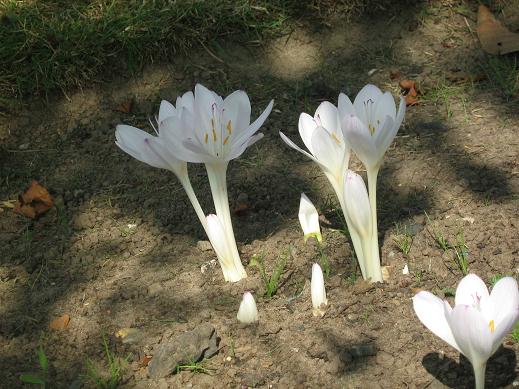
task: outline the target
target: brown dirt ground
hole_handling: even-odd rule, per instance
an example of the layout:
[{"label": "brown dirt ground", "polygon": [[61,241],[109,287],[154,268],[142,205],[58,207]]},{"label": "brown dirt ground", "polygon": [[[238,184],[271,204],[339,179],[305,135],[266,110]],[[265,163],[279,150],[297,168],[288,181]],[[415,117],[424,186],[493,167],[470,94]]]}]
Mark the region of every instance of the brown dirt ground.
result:
[{"label": "brown dirt ground", "polygon": [[[0,214],[0,387],[20,388],[19,373],[37,369],[36,348],[43,342],[51,367],[53,387],[79,386],[89,361],[101,369],[106,368],[101,336],[106,333],[114,356],[122,358],[133,352],[123,372],[123,388],[362,388],[469,388],[474,384],[469,362],[424,328],[413,313],[410,297],[420,288],[444,295],[463,276],[453,263],[453,252],[444,253],[432,239],[437,230],[452,242],[463,232],[469,252],[469,269],[488,281],[497,274],[518,275],[519,240],[518,203],[519,172],[518,109],[516,104],[507,103],[489,81],[456,84],[447,80],[451,73],[479,74],[483,56],[473,36],[476,4],[444,1],[419,4],[416,8],[390,10],[386,16],[346,22],[337,16],[322,28],[304,22],[289,35],[261,47],[216,41],[211,49],[225,64],[202,50],[168,65],[149,66],[142,74],[52,99],[47,103],[32,100],[16,112],[0,117],[1,175],[0,200],[14,199],[34,178],[50,189],[57,206],[35,222],[4,209]],[[114,144],[114,125],[125,122],[145,129],[161,98],[172,100],[199,82],[223,94],[239,88],[248,91],[255,114],[273,97],[277,103],[263,130],[266,137],[230,165],[228,179],[231,207],[245,201],[249,211],[232,217],[243,262],[247,264],[253,254],[263,254],[270,272],[280,254],[292,247],[280,289],[272,299],[263,298],[264,289],[256,269],[248,269],[249,278],[235,284],[225,284],[218,265],[202,273],[200,267],[216,258],[212,251],[201,250],[204,233],[182,189],[171,173],[148,167],[120,151]],[[411,107],[380,172],[379,193],[380,240],[383,264],[392,269],[387,283],[371,285],[355,279],[355,266],[349,241],[340,231],[333,193],[317,166],[283,144],[277,133],[282,130],[298,143],[297,120],[300,111],[313,112],[321,100],[336,102],[340,90],[352,96],[368,81],[399,94],[398,82],[389,78],[391,68],[417,81],[425,95],[421,104]],[[206,321],[214,325],[221,339],[221,352],[204,363],[210,375],[184,371],[156,382],[138,362],[146,355],[152,356],[163,338],[197,327]],[[304,245],[297,217],[299,194],[305,191],[331,223],[323,228],[331,274],[327,281],[329,308],[323,319],[312,318],[309,290],[310,269],[316,255],[313,245]],[[487,387],[516,387],[518,344],[509,336],[488,366]],[[255,327],[241,327],[235,317],[243,290],[252,290],[257,298],[261,321]],[[211,199],[203,166],[190,166],[191,179],[206,212],[211,211]],[[123,344],[113,335],[124,326],[139,329],[145,336],[139,344]],[[410,252],[405,256],[396,245],[404,225],[413,234]],[[72,318],[66,330],[50,331],[49,323],[66,312]],[[112,108],[129,99],[136,101],[130,114],[114,112]],[[355,357],[358,348],[373,350],[375,355]],[[400,271],[407,262],[411,273],[406,276]],[[84,379],[83,388],[94,384]]]}]

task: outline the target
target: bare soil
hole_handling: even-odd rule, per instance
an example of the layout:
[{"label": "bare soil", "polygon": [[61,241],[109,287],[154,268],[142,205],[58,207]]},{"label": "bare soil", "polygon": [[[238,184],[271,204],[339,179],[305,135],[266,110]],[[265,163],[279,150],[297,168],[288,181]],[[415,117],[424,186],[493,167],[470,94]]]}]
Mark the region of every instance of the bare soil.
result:
[{"label": "bare soil", "polygon": [[[474,36],[476,3],[446,2],[421,3],[411,9],[393,9],[383,16],[347,22],[338,15],[324,27],[302,22],[291,34],[258,47],[232,42],[215,42],[210,53],[202,49],[171,64],[148,67],[138,77],[121,79],[46,101],[27,101],[24,107],[0,117],[1,177],[0,200],[15,199],[34,178],[49,189],[57,205],[40,219],[32,221],[3,207],[0,217],[0,387],[20,388],[19,373],[37,370],[36,348],[43,343],[51,366],[51,387],[96,387],[86,376],[88,363],[102,372],[108,368],[101,337],[107,337],[111,353],[123,360],[122,388],[472,388],[473,378],[469,362],[425,329],[414,315],[410,298],[421,288],[448,297],[462,276],[454,260],[454,250],[442,251],[433,238],[439,232],[452,244],[463,234],[468,250],[468,268],[489,283],[494,275],[518,275],[519,239],[519,122],[517,102],[506,102],[492,81],[449,81],[453,74],[479,75],[484,57]],[[235,284],[225,283],[197,219],[182,188],[171,173],[146,166],[123,153],[114,144],[114,126],[122,122],[146,129],[162,98],[174,101],[177,95],[194,87],[198,81],[223,95],[238,88],[248,91],[255,115],[274,97],[275,108],[262,130],[266,136],[229,167],[228,184],[232,209],[246,203],[246,211],[232,215],[242,261],[247,264],[253,254],[264,255],[269,273],[282,253],[290,253],[281,284],[275,296],[268,300],[257,269],[248,268],[249,277]],[[300,145],[296,122],[301,111],[312,113],[323,99],[336,103],[340,90],[352,96],[368,81],[399,94],[398,80],[389,78],[392,70],[418,82],[423,95],[420,104],[409,108],[402,128],[387,154],[378,185],[381,258],[391,275],[384,284],[368,284],[359,279],[349,240],[343,233],[333,192],[317,166],[289,148],[278,137],[280,129]],[[208,374],[186,370],[159,380],[149,378],[144,356],[152,357],[165,339],[195,328],[210,322],[221,339],[219,353],[203,362]],[[329,307],[323,319],[312,317],[309,287],[311,264],[318,259],[314,245],[304,244],[297,217],[300,192],[306,192],[323,215],[324,248],[330,262],[330,277],[326,279]],[[516,387],[518,344],[509,336],[488,365],[487,388]],[[261,317],[257,326],[243,327],[235,319],[243,291],[253,290]],[[203,165],[191,165],[191,181],[207,214],[213,208]],[[123,328],[133,328],[141,334],[136,341],[123,343],[115,334]],[[66,313],[72,318],[66,330],[51,330],[48,323]],[[413,238],[407,255],[398,246],[405,228]],[[120,104],[134,99],[130,113],[114,111]],[[363,166],[352,158],[352,166],[359,172]],[[411,273],[401,274],[406,263]]]}]

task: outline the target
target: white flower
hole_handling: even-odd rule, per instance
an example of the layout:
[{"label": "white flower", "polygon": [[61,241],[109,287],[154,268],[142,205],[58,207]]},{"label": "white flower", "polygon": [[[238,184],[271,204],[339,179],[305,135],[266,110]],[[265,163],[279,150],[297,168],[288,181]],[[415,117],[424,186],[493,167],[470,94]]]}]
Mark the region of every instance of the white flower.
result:
[{"label": "white flower", "polygon": [[312,267],[311,290],[311,296],[314,316],[323,316],[325,312],[325,308],[327,304],[326,292],[325,290],[323,273],[318,263],[314,263]]},{"label": "white flower", "polygon": [[304,233],[304,237],[305,243],[309,237],[314,237],[319,241],[317,242],[322,242],[322,236],[320,231],[319,218],[318,212],[313,204],[303,192],[301,195],[299,211],[298,215],[301,226]]},{"label": "white flower", "polygon": [[263,134],[255,134],[271,112],[273,105],[273,100],[258,118],[250,124],[251,107],[248,95],[243,91],[235,91],[225,99],[200,84],[196,84],[194,94],[186,95],[186,103],[183,107],[183,113],[166,120],[164,125],[168,128],[168,142],[172,153],[179,159],[189,162],[208,163],[226,161],[236,158],[242,154],[246,148],[261,138]]},{"label": "white flower", "polygon": [[238,311],[237,316],[238,321],[245,324],[250,324],[258,321],[258,313],[256,303],[253,296],[250,292],[245,292]]},{"label": "white flower", "polygon": [[393,140],[404,118],[406,107],[404,98],[400,96],[400,105],[397,113],[394,99],[389,92],[383,93],[378,87],[368,84],[358,93],[352,105],[349,98],[343,93],[339,94],[338,108],[344,137],[348,140],[353,150],[365,166],[367,170],[378,169],[382,162],[384,154]]},{"label": "white flower", "polygon": [[364,181],[360,175],[350,170],[347,170],[344,185],[344,192],[346,209],[351,219],[353,226],[363,238],[369,238],[372,232],[371,219],[371,212],[368,194]]},{"label": "white flower", "polygon": [[452,309],[448,302],[441,299],[426,291],[419,292],[413,299],[414,310],[422,323],[431,331],[467,357],[473,366],[476,380],[476,389],[484,388],[486,362],[502,343],[503,339],[512,329],[519,318],[519,294],[517,282],[511,277],[504,277],[497,282],[490,293],[482,280],[474,274],[469,274],[463,278],[457,288],[455,298],[455,305]]}]

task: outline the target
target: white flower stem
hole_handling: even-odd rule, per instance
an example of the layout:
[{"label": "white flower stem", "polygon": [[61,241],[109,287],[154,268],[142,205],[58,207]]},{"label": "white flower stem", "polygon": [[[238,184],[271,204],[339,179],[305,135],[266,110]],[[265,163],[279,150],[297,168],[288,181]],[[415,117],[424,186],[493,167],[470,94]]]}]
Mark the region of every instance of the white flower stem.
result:
[{"label": "white flower stem", "polygon": [[485,385],[485,380],[486,362],[483,363],[478,365],[473,365],[473,367],[475,378],[475,389],[484,389]]},{"label": "white flower stem", "polygon": [[344,197],[344,174],[339,178],[333,177],[327,174],[326,175],[328,179],[335,191],[339,201],[345,219],[349,234],[351,238],[353,246],[361,271],[363,278],[366,279],[366,262],[365,257],[364,246],[361,238],[355,229],[354,229],[346,209]]},{"label": "white flower stem", "polygon": [[380,261],[378,239],[377,214],[376,192],[378,169],[367,169],[368,183],[368,189],[372,220],[371,247],[368,260],[369,264],[369,271],[368,278],[371,278],[371,282],[383,282]]},{"label": "white flower stem", "polygon": [[207,235],[207,222],[206,217],[202,209],[191,184],[189,177],[186,171],[186,175],[178,176],[178,178],[188,197]]},{"label": "white flower stem", "polygon": [[222,269],[225,277],[227,281],[236,282],[247,277],[247,275],[240,259],[233,231],[230,213],[227,190],[226,179],[226,173],[228,162],[205,164],[209,180],[216,213],[223,226],[228,248],[227,252],[230,253],[231,258],[221,258],[221,262],[227,264],[226,269]]}]

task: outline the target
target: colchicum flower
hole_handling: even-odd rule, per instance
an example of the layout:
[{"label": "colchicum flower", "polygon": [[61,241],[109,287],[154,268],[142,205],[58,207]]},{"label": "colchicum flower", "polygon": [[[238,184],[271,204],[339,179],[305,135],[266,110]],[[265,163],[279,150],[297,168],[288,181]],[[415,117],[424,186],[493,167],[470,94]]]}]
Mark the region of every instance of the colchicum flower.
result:
[{"label": "colchicum flower", "polygon": [[515,324],[519,319],[519,294],[517,282],[511,277],[504,277],[495,284],[490,294],[484,282],[477,276],[473,274],[469,274],[462,279],[456,290],[454,309],[447,302],[426,291],[419,292],[413,299],[414,310],[421,322],[432,332],[463,354],[471,363],[474,370],[476,385],[476,389],[483,389],[485,382],[485,372],[487,360],[500,346],[504,338],[513,328]]},{"label": "colchicum flower", "polygon": [[365,253],[365,256],[371,255],[371,260],[380,262],[379,257],[378,235],[376,201],[376,187],[378,174],[385,153],[395,136],[405,116],[406,105],[404,98],[400,96],[400,105],[397,113],[395,102],[392,95],[388,92],[383,93],[377,86],[367,84],[356,96],[353,104],[345,94],[341,93],[339,97],[338,108],[343,133],[357,156],[366,168],[368,180],[368,187],[372,221],[371,245],[370,254]]},{"label": "colchicum flower", "polygon": [[308,238],[312,237],[316,238],[318,242],[322,242],[322,237],[320,229],[318,212],[313,204],[303,192],[301,195],[299,211],[298,215],[301,226],[304,233],[304,237],[305,243]]},{"label": "colchicum flower", "polygon": [[327,301],[323,274],[320,266],[315,262],[312,267],[311,288],[311,296],[314,316],[323,316],[325,312]]},{"label": "colchicum flower", "polygon": [[[260,139],[264,135],[256,133],[270,113],[273,105],[272,100],[265,110],[252,124],[250,123],[251,107],[247,94],[242,91],[236,91],[224,99],[198,83],[194,92],[188,92],[178,99],[176,107],[168,103],[163,103],[159,115],[159,135],[167,152],[177,160],[195,163],[205,163],[216,212],[226,239],[220,242],[211,242],[215,248],[224,242],[227,246],[226,250],[218,250],[228,258],[219,258],[220,264],[234,263],[231,269],[224,270],[225,280],[234,282],[246,277],[246,273],[241,263],[233,232],[229,208],[226,181],[226,172],[229,161],[240,156],[248,146]],[[197,212],[209,235],[216,235],[207,231],[206,218],[200,208]]]},{"label": "colchicum flower", "polygon": [[[335,191],[350,231],[350,221],[344,203],[344,173],[348,167],[350,155],[350,147],[343,135],[340,124],[339,114],[337,108],[332,104],[325,101],[319,105],[313,117],[304,112],[300,116],[298,126],[300,136],[308,150],[308,152],[302,149],[281,132],[280,135],[284,142],[294,149],[300,152],[308,157],[318,164],[326,176]],[[352,230],[351,237],[358,260],[362,260],[364,256],[359,236]]]},{"label": "colchicum flower", "polygon": [[258,321],[258,313],[256,303],[253,296],[250,292],[245,292],[238,311],[237,316],[238,321],[244,324],[251,324]]}]

